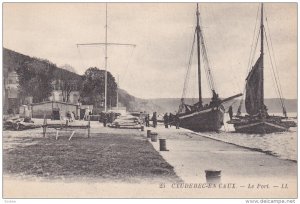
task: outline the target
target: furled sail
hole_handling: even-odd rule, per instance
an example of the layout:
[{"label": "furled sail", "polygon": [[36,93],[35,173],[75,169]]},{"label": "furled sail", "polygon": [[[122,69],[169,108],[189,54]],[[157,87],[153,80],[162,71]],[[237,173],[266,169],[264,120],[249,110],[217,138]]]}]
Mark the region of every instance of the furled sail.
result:
[{"label": "furled sail", "polygon": [[263,66],[262,61],[262,57],[260,56],[253,67],[246,80],[247,80],[246,87],[246,91],[245,104],[246,112],[250,115],[254,115],[259,113],[259,111],[263,106],[263,91],[262,66]]}]

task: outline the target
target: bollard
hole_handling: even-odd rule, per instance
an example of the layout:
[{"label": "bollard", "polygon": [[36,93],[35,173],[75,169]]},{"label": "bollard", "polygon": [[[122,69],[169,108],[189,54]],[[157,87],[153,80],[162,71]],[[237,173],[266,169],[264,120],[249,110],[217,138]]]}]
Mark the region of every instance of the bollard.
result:
[{"label": "bollard", "polygon": [[157,138],[158,134],[156,133],[151,133],[151,142],[157,142]]},{"label": "bollard", "polygon": [[166,149],[166,139],[159,139],[160,149],[160,151],[170,151]]},{"label": "bollard", "polygon": [[151,138],[151,130],[147,130],[147,138]]},{"label": "bollard", "polygon": [[213,184],[217,184],[221,182],[221,170],[205,170],[206,178],[206,182],[209,183]]},{"label": "bollard", "polygon": [[141,131],[144,131],[144,126],[141,126]]}]

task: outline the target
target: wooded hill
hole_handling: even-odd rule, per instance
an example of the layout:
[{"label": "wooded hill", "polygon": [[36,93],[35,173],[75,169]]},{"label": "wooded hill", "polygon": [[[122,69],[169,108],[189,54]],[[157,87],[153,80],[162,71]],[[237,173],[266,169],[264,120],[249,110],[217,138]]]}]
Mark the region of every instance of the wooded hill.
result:
[{"label": "wooded hill", "polygon": [[62,69],[58,67],[54,64],[47,60],[34,57],[27,56],[9,49],[5,48],[3,48],[3,76],[6,77],[9,71],[15,71],[20,68],[21,68],[22,65],[31,63],[35,61],[39,62],[43,66],[39,69],[45,69],[42,67],[46,67],[49,66],[52,70],[53,68],[53,76],[54,78],[58,78],[64,75],[68,76],[72,78],[77,79],[81,78],[81,76],[79,75],[64,69]]},{"label": "wooded hill", "polygon": [[[96,70],[96,75],[94,71],[92,77],[90,72],[96,69],[94,68],[87,69],[86,75],[80,75],[58,67],[57,65],[47,60],[29,56],[4,48],[3,49],[3,75],[4,79],[7,78],[9,72],[16,71],[19,77],[19,97],[29,96],[34,96],[34,102],[39,102],[47,99],[52,90],[56,87],[52,82],[56,80],[66,80],[75,82],[77,86],[77,91],[83,92],[81,94],[85,99],[92,100],[86,96],[87,89],[97,87],[96,91],[101,92],[99,95],[104,95],[104,85],[103,70]],[[137,98],[129,94],[124,90],[120,89],[119,94],[119,102],[123,105],[130,111],[147,111],[151,112],[156,111],[161,111],[160,107],[146,100]],[[114,77],[108,71],[108,80],[109,82],[108,91],[111,95],[112,100],[108,100],[108,107],[111,103],[114,107],[116,104],[116,92],[109,89],[115,89],[116,87]],[[96,76],[97,76],[98,73],[98,81],[87,81]],[[93,100],[98,102],[102,99],[97,100]],[[83,103],[89,103],[87,100]],[[37,93],[40,95],[33,95]]]}]

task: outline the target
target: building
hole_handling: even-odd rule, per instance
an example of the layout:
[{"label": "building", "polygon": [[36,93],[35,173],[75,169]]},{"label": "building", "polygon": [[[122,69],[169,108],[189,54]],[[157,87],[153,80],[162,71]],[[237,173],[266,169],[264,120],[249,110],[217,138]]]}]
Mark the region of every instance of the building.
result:
[{"label": "building", "polygon": [[45,101],[47,102],[35,103],[31,104],[31,113],[33,118],[44,118],[44,114],[48,119],[54,119],[58,120],[62,118],[62,117],[66,117],[68,112],[74,114],[75,118],[78,118],[80,115],[80,109],[78,105],[76,104],[62,102],[56,101]]},{"label": "building", "polygon": [[9,69],[10,70],[7,74],[7,75],[4,79],[4,91],[5,107],[6,113],[9,112],[18,113],[19,109],[20,102],[19,98],[18,89],[18,76],[16,72]]},{"label": "building", "polygon": [[[61,90],[53,90],[51,96],[49,98],[50,101],[56,101],[63,102],[63,95]],[[79,91],[71,91],[70,94],[68,103],[77,104],[80,97],[80,95]]]},{"label": "building", "polygon": [[65,98],[64,100],[62,88],[64,83],[63,82],[62,80],[58,79],[57,79],[52,82],[53,90],[51,95],[49,98],[50,101],[54,101],[65,102],[75,104],[77,104],[79,100],[80,96],[78,84],[74,83],[68,84],[69,85],[68,89],[69,87],[70,92],[68,100]]}]

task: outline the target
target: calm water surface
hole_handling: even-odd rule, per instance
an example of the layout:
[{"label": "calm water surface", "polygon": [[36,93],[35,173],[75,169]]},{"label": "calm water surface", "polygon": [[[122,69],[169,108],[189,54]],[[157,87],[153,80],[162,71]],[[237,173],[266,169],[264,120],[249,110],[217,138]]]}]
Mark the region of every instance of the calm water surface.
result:
[{"label": "calm water surface", "polygon": [[[224,127],[221,129],[221,133],[208,133],[210,137],[218,139],[227,142],[250,148],[254,148],[269,152],[270,153],[283,159],[297,160],[297,127],[293,127],[287,132],[282,132],[262,135],[258,134],[249,134],[235,133],[232,125],[225,123]],[[289,116],[294,118],[298,113],[290,113]],[[225,116],[225,121],[229,120],[227,113]],[[294,120],[297,122],[297,119]]]}]

